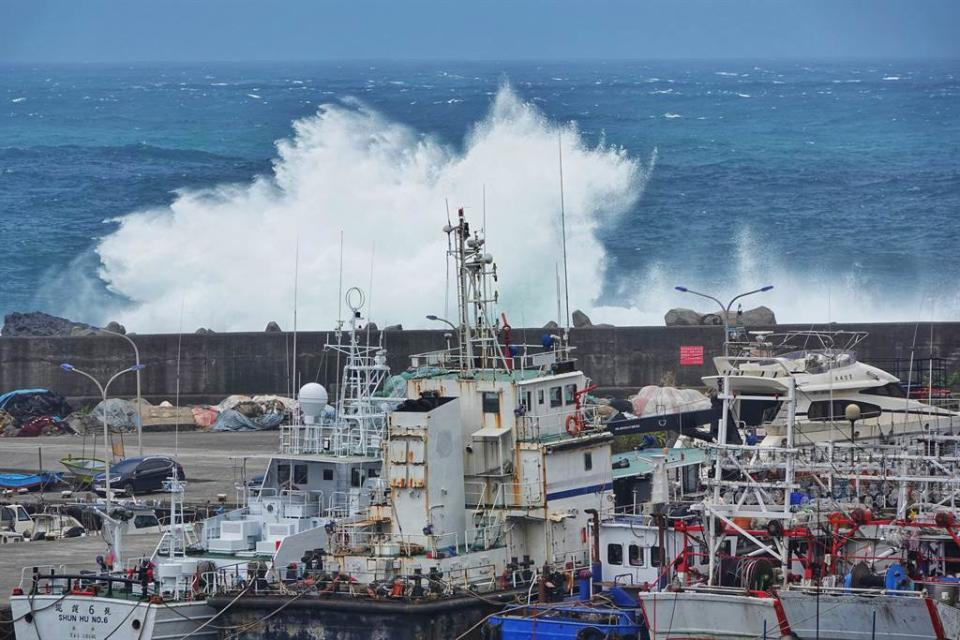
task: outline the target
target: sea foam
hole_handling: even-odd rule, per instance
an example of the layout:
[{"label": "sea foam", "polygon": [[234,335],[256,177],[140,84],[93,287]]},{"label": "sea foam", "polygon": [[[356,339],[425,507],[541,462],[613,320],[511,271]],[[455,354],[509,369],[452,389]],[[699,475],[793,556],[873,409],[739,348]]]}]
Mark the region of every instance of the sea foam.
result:
[{"label": "sea foam", "polygon": [[301,328],[332,328],[337,318],[339,239],[343,230],[344,285],[370,289],[372,317],[381,322],[427,327],[426,314],[456,314],[453,300],[446,304],[445,199],[449,198],[452,217],[463,204],[475,229],[486,223],[488,246],[498,265],[501,306],[514,325],[543,323],[556,317],[556,271],[561,260],[558,139],[563,149],[571,306],[590,310],[604,280],[605,252],[594,232],[636,206],[648,173],[642,164],[615,147],[587,145],[574,124],[554,124],[504,86],[492,101],[489,114],[468,133],[462,152],[388,119],[355,100],[322,106],[316,115],[295,122],[293,136],[278,143],[272,172],[250,182],[181,193],[169,207],[132,213],[119,219],[119,228],[99,242],[100,275],[112,291],[132,301],[125,309],[109,311],[140,332],[177,330],[182,300],[185,327],[208,326],[218,330],[257,330],[271,320],[291,323],[296,248],[299,242],[299,320]]}]

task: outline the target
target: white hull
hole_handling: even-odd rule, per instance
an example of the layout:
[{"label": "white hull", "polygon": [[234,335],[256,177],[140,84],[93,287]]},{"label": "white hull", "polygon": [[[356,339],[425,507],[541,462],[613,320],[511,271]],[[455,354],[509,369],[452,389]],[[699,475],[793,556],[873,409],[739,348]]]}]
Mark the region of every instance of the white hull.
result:
[{"label": "white hull", "polygon": [[649,629],[651,640],[684,639],[751,640],[780,638],[781,632],[774,599],[728,594],[709,593],[697,591],[679,592],[641,592],[637,596]]},{"label": "white hull", "polygon": [[[10,599],[16,640],[147,640],[172,640],[186,636],[212,618],[216,611],[202,602],[171,602],[163,604],[152,604],[142,601],[86,596],[60,596],[52,595],[15,596]],[[212,626],[200,630],[189,637],[200,640],[214,640],[218,634]]]},{"label": "white hull", "polygon": [[937,640],[942,637],[938,629],[941,625],[933,602],[926,598],[906,595],[864,595],[825,593],[821,592],[818,599],[816,592],[786,590],[780,593],[780,599],[792,632],[801,639],[840,640]]}]

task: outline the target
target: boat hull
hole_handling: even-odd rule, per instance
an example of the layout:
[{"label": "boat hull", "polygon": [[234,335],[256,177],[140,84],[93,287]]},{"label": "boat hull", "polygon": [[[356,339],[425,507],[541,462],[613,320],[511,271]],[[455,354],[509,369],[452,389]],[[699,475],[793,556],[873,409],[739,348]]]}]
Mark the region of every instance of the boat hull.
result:
[{"label": "boat hull", "polygon": [[802,639],[839,640],[938,640],[943,637],[943,630],[935,604],[929,598],[904,595],[864,595],[829,593],[810,591],[794,591],[786,590],[778,594],[793,634]]},{"label": "boat hull", "polygon": [[[300,640],[330,638],[341,640],[450,640],[470,631],[466,638],[480,638],[480,624],[485,617],[503,608],[494,598],[460,597],[417,603],[359,598],[318,597],[312,595],[304,598],[254,596],[241,598],[231,605],[218,620],[219,625],[233,627],[250,625],[236,636],[237,640]],[[214,607],[227,606],[233,598],[217,597],[210,600]]]},{"label": "boat hull", "polygon": [[652,640],[684,639],[751,640],[781,637],[781,619],[778,613],[775,599],[741,595],[711,593],[699,591],[678,592],[639,592],[637,596]]},{"label": "boat hull", "polygon": [[200,640],[214,640],[219,636],[212,626],[197,630],[201,625],[211,619],[217,612],[203,602],[172,602],[164,604],[153,604],[143,601],[103,597],[44,594],[33,596],[15,596],[11,598],[11,610],[16,640],[49,640],[53,638],[64,640],[161,640],[180,638],[194,632],[190,637]]}]

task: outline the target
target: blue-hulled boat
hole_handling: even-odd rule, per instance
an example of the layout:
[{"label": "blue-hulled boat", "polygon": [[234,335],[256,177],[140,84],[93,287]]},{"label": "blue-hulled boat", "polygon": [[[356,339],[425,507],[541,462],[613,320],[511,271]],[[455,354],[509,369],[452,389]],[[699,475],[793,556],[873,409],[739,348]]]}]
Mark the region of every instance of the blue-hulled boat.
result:
[{"label": "blue-hulled boat", "polygon": [[62,481],[63,473],[47,472],[35,474],[9,473],[0,473],[0,489],[20,490],[21,489],[33,490],[54,485]]},{"label": "blue-hulled boat", "polygon": [[535,638],[545,640],[644,640],[648,638],[641,613],[635,600],[619,588],[614,588],[590,600],[573,600],[516,607],[488,618],[482,631],[484,640],[531,640]]}]

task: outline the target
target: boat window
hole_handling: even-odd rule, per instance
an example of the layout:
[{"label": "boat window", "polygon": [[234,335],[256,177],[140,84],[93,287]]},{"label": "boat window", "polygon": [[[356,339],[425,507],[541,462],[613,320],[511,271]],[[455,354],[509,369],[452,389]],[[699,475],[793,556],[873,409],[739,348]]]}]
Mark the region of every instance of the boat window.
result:
[{"label": "boat window", "polygon": [[592,452],[584,452],[584,469],[588,471],[592,469]]},{"label": "boat window", "polygon": [[0,508],[0,522],[7,523],[12,523],[14,519],[14,516],[10,509],[4,508]]},{"label": "boat window", "polygon": [[332,468],[324,468],[322,476],[323,480],[329,481],[334,479],[334,473]]},{"label": "boat window", "polygon": [[564,404],[569,405],[574,404],[577,390],[577,386],[574,382],[573,384],[564,385]]},{"label": "boat window", "polygon": [[529,409],[528,410],[532,408],[532,393],[528,391],[525,394],[525,398],[524,405],[525,409]]},{"label": "boat window", "polygon": [[483,392],[482,397],[482,409],[484,413],[500,413],[500,397],[498,392]]},{"label": "boat window", "polygon": [[135,515],[133,519],[134,527],[137,529],[159,526],[159,522],[155,515],[151,514],[142,514],[140,515]]},{"label": "boat window", "polygon": [[562,400],[561,389],[560,385],[555,387],[551,387],[549,391],[550,393],[550,407],[557,407],[562,406]]},{"label": "boat window", "polygon": [[807,414],[807,418],[811,420],[833,420],[845,420],[845,412],[847,405],[854,404],[860,406],[861,418],[871,418],[881,416],[881,408],[877,405],[857,401],[843,400],[833,400],[832,415],[831,417],[831,405],[829,401],[815,401],[810,403]]},{"label": "boat window", "polygon": [[660,554],[660,546],[652,546],[651,549],[651,567],[659,567],[661,563]]},{"label": "boat window", "polygon": [[368,469],[367,472],[367,477],[370,478],[379,478],[380,476],[380,471],[377,469]]},{"label": "boat window", "polygon": [[282,484],[290,480],[290,465],[286,463],[282,464],[277,464],[277,483]]},{"label": "boat window", "polygon": [[26,510],[22,506],[18,506],[18,519],[21,521],[29,521],[30,517]]},{"label": "boat window", "polygon": [[709,559],[708,550],[706,546],[701,544],[699,549],[700,559],[700,565],[709,565]]},{"label": "boat window", "polygon": [[645,565],[644,558],[643,549],[639,546],[635,544],[630,544],[628,551],[628,561],[631,566],[641,567]]},{"label": "boat window", "polygon": [[608,564],[615,565],[623,565],[623,549],[621,544],[609,543],[607,550],[607,558]]},{"label": "boat window", "polygon": [[363,470],[355,468],[351,470],[351,487],[361,487],[363,483]]},{"label": "boat window", "polygon": [[545,400],[545,396],[544,391],[543,389],[539,389],[538,392],[538,403],[539,405],[543,405]]},{"label": "boat window", "polygon": [[306,464],[298,464],[294,466],[294,483],[299,484],[307,484],[309,476],[308,467]]},{"label": "boat window", "polygon": [[892,382],[881,386],[863,389],[862,388],[861,393],[868,395],[899,398],[906,398],[905,390],[901,387],[899,383]]}]

